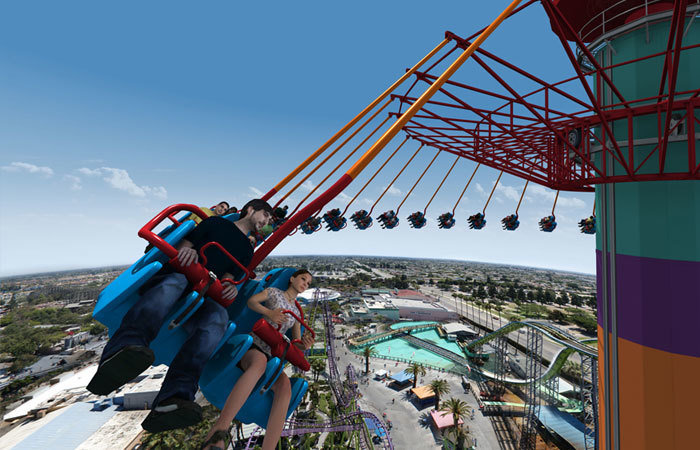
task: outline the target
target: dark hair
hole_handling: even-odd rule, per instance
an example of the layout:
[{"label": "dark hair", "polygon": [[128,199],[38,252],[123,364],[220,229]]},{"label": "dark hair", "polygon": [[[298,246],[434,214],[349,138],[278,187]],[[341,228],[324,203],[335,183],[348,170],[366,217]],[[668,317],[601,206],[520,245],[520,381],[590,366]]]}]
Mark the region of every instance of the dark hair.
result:
[{"label": "dark hair", "polygon": [[216,205],[214,206],[222,205],[220,204],[225,204],[228,211],[229,208],[230,210],[230,206],[228,202],[226,201],[222,201],[220,202]]},{"label": "dark hair", "polygon": [[312,275],[308,270],[304,269],[300,269],[296,271],[290,276],[290,279],[289,283],[291,284],[291,278],[292,278],[305,274],[309,274],[311,277]]},{"label": "dark hair", "polygon": [[239,219],[243,219],[247,215],[248,211],[247,211],[249,207],[252,207],[254,212],[261,210],[265,210],[272,215],[273,213],[272,207],[266,201],[259,199],[253,199],[246,203],[240,210],[240,214]]}]

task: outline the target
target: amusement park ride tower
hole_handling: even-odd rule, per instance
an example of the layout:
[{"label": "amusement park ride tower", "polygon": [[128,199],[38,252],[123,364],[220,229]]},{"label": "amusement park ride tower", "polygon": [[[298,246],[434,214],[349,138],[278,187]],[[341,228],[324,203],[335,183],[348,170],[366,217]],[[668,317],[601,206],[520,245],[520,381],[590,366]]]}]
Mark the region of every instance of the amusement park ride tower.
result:
[{"label": "amusement park ride tower", "polygon": [[[698,137],[700,110],[700,27],[695,19],[700,12],[700,0],[655,1],[651,0],[544,0],[540,2],[577,75],[559,83],[549,83],[478,47],[505,19],[536,2],[532,0],[517,9],[520,0],[515,0],[489,27],[466,39],[448,32],[444,41],[263,198],[270,199],[333,143],[390,94],[402,104],[399,110],[389,114],[397,120],[330,188],[293,214],[255,253],[253,268],[302,222],[315,215],[350,184],[400,131],[420,143],[556,190],[595,191],[597,227],[598,370],[597,448],[611,449],[698,449],[694,424],[700,397],[694,383],[700,370],[700,341],[696,330],[700,312],[700,160]],[[506,94],[494,94],[481,87],[451,81],[452,75],[470,57],[505,89]],[[418,69],[450,42],[462,52],[442,74],[431,74],[437,63],[422,72]],[[541,86],[522,95],[495,71],[503,67]],[[505,105],[495,109],[481,109],[467,96],[476,93],[501,100]],[[573,102],[578,110],[562,112],[549,100],[556,96]],[[416,81],[403,95],[391,94],[403,81],[415,75]],[[586,92],[567,93],[567,83],[575,83]],[[420,95],[409,95],[418,82],[427,87]]]},{"label": "amusement park ride tower", "polygon": [[[700,312],[700,183],[698,179],[698,89],[700,82],[700,54],[698,47],[680,52],[681,47],[697,46],[700,42],[700,28],[693,20],[699,9],[698,3],[692,4],[651,2],[562,2],[558,6],[589,48],[598,50],[595,56],[613,84],[596,83],[596,95],[603,109],[608,108],[608,131],[598,125],[595,134],[609,146],[615,141],[624,157],[616,161],[610,153],[593,150],[596,167],[607,166],[610,176],[624,181],[596,184],[598,231],[596,241],[598,300],[598,345],[600,358],[599,423],[600,448],[650,449],[655,448],[692,448],[698,445],[692,424],[698,412],[692,406],[700,397],[687,391],[700,369],[700,341],[695,333]],[[582,66],[590,61],[581,56]],[[613,138],[603,137],[607,131]]]}]

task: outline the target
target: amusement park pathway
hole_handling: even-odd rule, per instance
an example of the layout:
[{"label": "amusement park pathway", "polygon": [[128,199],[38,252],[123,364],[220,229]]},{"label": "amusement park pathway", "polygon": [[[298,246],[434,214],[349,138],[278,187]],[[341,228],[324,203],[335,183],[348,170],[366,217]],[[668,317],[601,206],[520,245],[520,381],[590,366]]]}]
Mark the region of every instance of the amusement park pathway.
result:
[{"label": "amusement park pathway", "polygon": [[[383,360],[370,360],[370,377],[361,377],[359,390],[362,395],[360,402],[361,408],[378,416],[391,421],[393,425],[391,435],[394,446],[397,450],[418,448],[423,449],[436,449],[441,448],[439,443],[440,437],[438,433],[432,431],[429,420],[430,406],[419,410],[406,396],[409,388],[398,391],[389,388],[385,382],[374,380],[371,376],[376,370],[385,369],[393,374],[406,368],[407,364]],[[480,413],[473,394],[465,394],[460,384],[460,378],[456,375],[429,370],[425,376],[419,379],[419,384],[426,384],[437,378],[446,379],[450,385],[450,392],[442,398],[456,397],[466,402],[475,410],[474,420],[467,418],[466,422],[477,441],[477,449],[500,449],[497,437],[489,420]],[[342,339],[337,339],[335,347],[339,358],[338,365],[339,370],[344,372],[348,364],[353,364],[358,375],[364,373],[364,360],[348,351]]]}]

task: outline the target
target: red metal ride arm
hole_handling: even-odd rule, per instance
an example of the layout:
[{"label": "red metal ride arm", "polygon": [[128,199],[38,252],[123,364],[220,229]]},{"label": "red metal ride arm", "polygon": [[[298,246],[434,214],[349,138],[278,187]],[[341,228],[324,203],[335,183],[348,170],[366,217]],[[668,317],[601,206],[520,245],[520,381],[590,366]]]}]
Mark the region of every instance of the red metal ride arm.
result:
[{"label": "red metal ride arm", "polygon": [[[193,263],[188,266],[182,266],[178,259],[178,250],[155,233],[152,230],[165,219],[169,218],[177,223],[173,216],[177,213],[183,211],[188,211],[204,219],[208,217],[201,209],[194,205],[188,204],[175,204],[164,209],[139,230],[138,235],[160,250],[170,259],[169,263],[173,268],[187,277],[188,281],[194,285],[194,291],[204,289],[210,279],[210,271],[205,267],[206,257],[202,263]],[[223,306],[228,307],[235,299],[227,300],[222,297],[223,288],[221,280],[215,279],[205,294]],[[210,245],[215,245],[227,255],[238,266],[244,269],[245,276],[238,281],[228,279],[224,280],[236,284],[240,284],[253,274],[245,268],[218,243],[209,242],[199,251],[203,255],[203,250]]]},{"label": "red metal ride arm", "polygon": [[[293,317],[313,335],[311,336],[315,339],[316,335],[314,331],[305,322],[305,321],[295,314],[293,311],[289,310],[283,310],[282,312],[290,315]],[[281,324],[278,324],[277,328],[278,330],[281,328]]]}]

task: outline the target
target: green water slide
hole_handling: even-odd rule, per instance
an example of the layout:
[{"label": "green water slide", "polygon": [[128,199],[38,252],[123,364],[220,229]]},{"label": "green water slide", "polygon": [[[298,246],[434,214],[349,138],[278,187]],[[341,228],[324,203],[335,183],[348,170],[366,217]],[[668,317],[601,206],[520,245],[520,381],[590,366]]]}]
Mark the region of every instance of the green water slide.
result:
[{"label": "green water slide", "polygon": [[[471,351],[490,341],[502,336],[505,336],[512,332],[524,327],[530,327],[540,332],[548,339],[562,346],[562,348],[557,352],[547,368],[536,381],[545,381],[560,373],[561,369],[570,356],[575,353],[580,353],[597,359],[597,349],[587,344],[596,341],[595,339],[579,340],[567,332],[547,323],[536,321],[519,321],[517,322],[510,322],[499,329],[481,338],[471,342],[465,347]],[[503,380],[507,383],[518,385],[525,385],[534,380],[528,379],[519,379],[507,377]],[[472,368],[488,378],[496,379],[495,373],[477,368]]]}]

